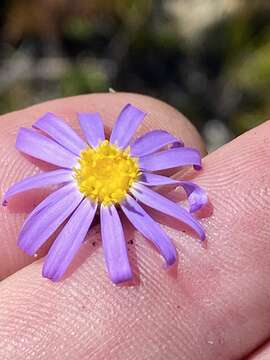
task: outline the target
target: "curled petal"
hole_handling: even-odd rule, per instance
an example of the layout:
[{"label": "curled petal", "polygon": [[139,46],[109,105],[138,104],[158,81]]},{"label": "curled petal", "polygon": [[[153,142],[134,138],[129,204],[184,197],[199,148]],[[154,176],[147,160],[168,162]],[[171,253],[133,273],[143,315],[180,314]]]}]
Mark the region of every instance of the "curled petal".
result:
[{"label": "curled petal", "polygon": [[184,147],[179,148],[174,148],[156,153],[140,157],[139,159],[140,169],[148,171],[155,171],[173,168],[181,166],[189,165],[193,165],[197,169],[201,169],[201,158],[200,153],[196,149]]},{"label": "curled petal", "polygon": [[120,148],[124,148],[128,146],[131,139],[136,130],[145,117],[146,113],[142,111],[130,104],[127,104],[123,109],[118,117],[111,133],[110,142],[117,145]]},{"label": "curled petal", "polygon": [[83,196],[77,189],[73,183],[71,183],[52,193],[35,208],[26,220],[19,235],[18,246],[28,254],[33,255],[54,232],[72,213],[82,200]]},{"label": "curled petal", "polygon": [[19,182],[16,183],[9,188],[5,194],[3,198],[3,206],[7,205],[8,200],[15,195],[28,190],[47,186],[52,185],[70,182],[73,180],[72,174],[70,170],[64,169],[60,169],[58,170],[52,171],[39,174],[34,176],[28,177]]},{"label": "curled petal", "polygon": [[153,220],[144,210],[131,196],[127,195],[125,199],[121,204],[121,208],[127,217],[136,229],[148,239],[154,243],[161,253],[166,261],[167,265],[171,265],[175,262],[176,258],[176,250],[170,239],[165,232],[158,223]]},{"label": "curled petal", "polygon": [[207,204],[208,200],[208,198],[206,193],[201,187],[194,183],[190,181],[179,181],[179,185],[182,186],[186,193],[188,198],[191,213],[195,212]]},{"label": "curled petal", "polygon": [[158,193],[153,191],[145,186],[140,184],[136,184],[131,191],[134,197],[146,205],[175,218],[180,221],[184,223],[194,230],[199,236],[203,241],[205,238],[205,234],[203,229],[199,222],[186,210],[177,204],[166,198]]},{"label": "curled petal", "polygon": [[43,276],[57,282],[61,278],[77,252],[80,246],[84,240],[88,230],[89,230],[97,208],[97,204],[91,203],[86,197],[80,204],[54,242],[49,251],[43,267]]},{"label": "curled petal", "polygon": [[76,156],[66,149],[54,141],[30,129],[20,128],[17,136],[16,143],[16,148],[20,151],[24,153],[39,159],[58,166],[65,168],[73,168],[77,161]]},{"label": "curled petal", "polygon": [[169,177],[143,172],[140,178],[139,183],[149,186],[158,186],[167,185],[182,186],[185,191],[187,195],[189,203],[190,208],[190,212],[194,212],[198,210],[202,207],[208,202],[208,198],[206,192],[200,187],[194,183],[190,181],[181,181],[169,178]]},{"label": "curled petal", "polygon": [[132,278],[132,273],[131,268],[129,262],[125,240],[122,225],[118,214],[116,209],[114,205],[106,206],[102,205],[100,209],[101,233],[103,246],[107,268],[110,275],[111,279],[114,283],[119,283],[128,280]]},{"label": "curled petal", "polygon": [[150,154],[154,152],[167,145],[171,144],[175,147],[180,147],[184,145],[182,141],[179,140],[169,133],[165,131],[161,130],[154,130],[149,132],[138,138],[135,142],[131,144],[131,156],[139,157]]},{"label": "curled petal", "polygon": [[144,172],[140,175],[139,183],[149,186],[153,186],[172,185],[178,185],[179,181],[173,179],[168,177],[156,174]]},{"label": "curled petal", "polygon": [[104,127],[102,120],[99,114],[100,113],[78,113],[79,122],[82,129],[89,144],[93,147],[97,147],[99,143],[99,141],[103,141],[105,140]]},{"label": "curled petal", "polygon": [[52,113],[48,112],[43,116],[36,121],[33,125],[33,127],[41,130],[47,134],[58,143],[68,150],[76,155],[80,155],[80,151],[87,147],[87,145],[68,124],[61,119],[61,118],[56,116]]}]

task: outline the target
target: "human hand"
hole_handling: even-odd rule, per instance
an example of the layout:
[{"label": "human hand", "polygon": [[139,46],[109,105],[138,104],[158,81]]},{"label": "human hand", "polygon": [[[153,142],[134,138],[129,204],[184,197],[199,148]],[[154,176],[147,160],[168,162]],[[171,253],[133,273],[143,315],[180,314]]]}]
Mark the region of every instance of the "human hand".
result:
[{"label": "human hand", "polygon": [[[132,233],[133,245],[129,244],[129,253],[137,282],[136,286],[114,286],[107,277],[98,230],[92,229],[75,260],[76,271],[71,270],[66,279],[58,283],[54,283],[41,277],[42,259],[33,259],[24,254],[16,245],[17,236],[24,217],[44,196],[46,191],[31,191],[25,196],[19,196],[12,200],[9,209],[0,208],[0,222],[2,230],[0,236],[0,276],[3,280],[0,285],[0,359],[67,359],[71,360],[98,359],[122,360],[133,359],[182,359],[195,360],[240,359],[251,353],[270,338],[270,282],[269,278],[270,224],[270,169],[268,157],[270,153],[270,122],[249,132],[204,158],[202,171],[196,175],[196,182],[208,192],[214,211],[210,217],[201,220],[207,234],[207,249],[198,240],[180,231],[177,222],[171,221],[166,231],[171,237],[178,250],[179,260],[177,272],[161,270],[162,259],[143,237],[136,232]],[[150,98],[128,94],[100,94],[58,100],[38,105],[28,109],[2,116],[0,138],[0,180],[2,192],[15,182],[38,171],[38,167],[17,152],[14,146],[17,131],[19,126],[29,126],[45,112],[52,111],[70,121],[71,125],[78,129],[78,125],[75,120],[77,111],[99,111],[109,129],[122,107],[129,102],[148,112],[142,131],[160,128],[167,130],[183,140],[186,145],[198,148],[204,155],[204,145],[192,125],[173,109],[162,103]],[[253,355],[252,360],[266,359],[270,357],[270,350],[265,349],[266,355]],[[40,257],[47,251],[44,247]]]}]

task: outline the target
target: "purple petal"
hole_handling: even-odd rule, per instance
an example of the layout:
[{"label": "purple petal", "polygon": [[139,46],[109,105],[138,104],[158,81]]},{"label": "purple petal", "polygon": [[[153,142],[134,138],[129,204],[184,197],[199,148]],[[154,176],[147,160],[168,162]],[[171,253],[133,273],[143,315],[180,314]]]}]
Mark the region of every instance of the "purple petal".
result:
[{"label": "purple petal", "polygon": [[13,196],[19,193],[32,189],[37,188],[58,184],[65,183],[69,182],[73,180],[72,171],[64,169],[60,169],[58,170],[52,171],[39,174],[34,176],[28,177],[19,182],[16,183],[9,188],[5,194],[3,198],[3,205],[6,206],[9,199]]},{"label": "purple petal", "polygon": [[33,255],[54,232],[71,214],[83,199],[83,195],[78,191],[75,185],[72,183],[65,186],[51,194],[36,207],[28,217],[25,222],[19,235],[18,246],[28,254]]},{"label": "purple petal", "polygon": [[143,172],[140,178],[139,183],[149,186],[156,186],[169,185],[182,186],[185,191],[188,197],[189,204],[190,208],[190,212],[194,212],[198,210],[205,205],[208,201],[207,195],[203,189],[194,183],[190,181],[180,181],[156,174],[148,173]]},{"label": "purple petal", "polygon": [[20,151],[24,153],[47,162],[61,167],[68,168],[73,168],[77,161],[76,156],[70,152],[54,141],[30,129],[20,128],[17,136],[16,143],[16,148]]},{"label": "purple petal", "polygon": [[172,179],[168,177],[156,174],[144,172],[140,175],[139,183],[149,186],[153,186],[172,185],[179,185],[179,181]]},{"label": "purple petal", "polygon": [[167,145],[171,144],[175,147],[180,147],[184,145],[183,142],[173,136],[169,133],[165,131],[161,130],[154,130],[145,134],[137,139],[131,146],[131,155],[134,156],[139,157],[150,154],[154,152]]},{"label": "purple petal", "polygon": [[140,124],[143,120],[146,115],[146,113],[142,111],[130,104],[127,104],[123,109],[118,117],[111,133],[110,142],[117,145],[120,148],[125,148],[129,143],[133,135]]},{"label": "purple petal", "polygon": [[68,150],[75,154],[79,156],[81,150],[86,149],[87,145],[70,126],[65,123],[61,118],[56,116],[52,113],[48,112],[34,123],[33,127],[41,130],[47,134],[58,143]]},{"label": "purple petal", "polygon": [[207,204],[208,200],[208,198],[206,192],[200,187],[196,184],[190,181],[179,181],[179,185],[182,186],[186,193],[187,194],[191,213],[195,212]]},{"label": "purple petal", "polygon": [[125,240],[122,225],[118,214],[116,209],[113,204],[109,206],[101,206],[100,210],[101,230],[102,240],[106,263],[108,272],[109,272],[111,279],[114,283],[118,283],[132,279],[132,273],[129,262]]},{"label": "purple petal", "polygon": [[131,196],[127,195],[125,199],[121,204],[121,208],[127,217],[136,229],[148,239],[152,241],[166,260],[167,265],[171,265],[175,262],[176,258],[176,250],[174,246],[169,238],[165,232],[158,223],[153,220],[144,210]]},{"label": "purple petal", "polygon": [[102,120],[99,114],[100,113],[78,113],[79,122],[82,129],[89,144],[93,147],[97,147],[99,143],[99,141],[104,141],[105,139],[104,128]]},{"label": "purple petal", "polygon": [[131,191],[134,197],[146,205],[175,218],[179,220],[187,225],[193,229],[199,236],[203,241],[205,238],[205,234],[203,229],[199,222],[194,218],[192,216],[189,212],[177,204],[168,199],[163,196],[140,184],[135,184]]},{"label": "purple petal", "polygon": [[174,148],[156,153],[144,156],[139,158],[140,168],[144,170],[150,171],[154,171],[168,169],[181,166],[189,165],[193,165],[197,169],[201,169],[201,158],[200,153],[196,149],[184,147],[179,148]]},{"label": "purple petal", "polygon": [[61,278],[76,254],[80,246],[84,240],[89,229],[97,209],[97,204],[91,203],[87,198],[82,201],[52,245],[49,251],[44,264],[42,273],[44,277],[57,281]]}]

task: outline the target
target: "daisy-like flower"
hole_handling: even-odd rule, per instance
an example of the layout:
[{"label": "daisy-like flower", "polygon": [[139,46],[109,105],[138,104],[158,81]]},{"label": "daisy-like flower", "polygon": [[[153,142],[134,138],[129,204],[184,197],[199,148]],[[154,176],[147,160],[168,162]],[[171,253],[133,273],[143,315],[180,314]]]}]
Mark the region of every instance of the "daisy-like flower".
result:
[{"label": "daisy-like flower", "polygon": [[[35,122],[32,129],[21,128],[17,134],[16,147],[19,151],[57,166],[59,169],[29,177],[11,186],[4,195],[3,205],[7,205],[9,199],[19,193],[35,188],[61,184],[60,188],[52,193],[35,208],[23,224],[17,245],[29,255],[34,255],[59,226],[67,220],[63,229],[56,238],[46,257],[43,268],[43,276],[56,281],[61,278],[84,240],[95,215],[99,213],[102,241],[107,268],[111,280],[115,283],[126,281],[132,278],[132,272],[128,257],[124,234],[118,211],[121,210],[137,230],[156,246],[164,258],[168,267],[176,261],[176,250],[172,242],[160,225],[150,217],[140,203],[170,216],[189,226],[202,240],[206,237],[202,225],[191,215],[208,201],[205,192],[197,185],[189,181],[179,181],[157,174],[158,171],[192,164],[196,170],[201,168],[201,157],[196,149],[185,147],[182,142],[164,130],[153,130],[133,141],[131,140],[136,130],[147,114],[128,103],[123,109],[117,119],[109,140],[105,139],[104,128],[100,115],[96,113],[78,113],[79,122],[85,136],[85,140],[81,139],[63,120],[52,113],[47,113]],[[162,185],[182,186],[186,193],[190,206],[189,211],[156,192],[151,188]]]}]

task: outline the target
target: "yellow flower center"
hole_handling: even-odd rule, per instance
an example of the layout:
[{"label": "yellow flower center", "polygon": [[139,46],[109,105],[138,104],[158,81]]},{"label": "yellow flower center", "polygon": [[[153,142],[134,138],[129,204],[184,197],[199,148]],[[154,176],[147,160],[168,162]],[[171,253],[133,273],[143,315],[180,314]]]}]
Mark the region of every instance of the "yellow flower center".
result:
[{"label": "yellow flower center", "polygon": [[138,163],[136,158],[131,157],[128,150],[121,150],[116,145],[110,144],[108,140],[101,142],[97,148],[87,148],[81,152],[78,166],[74,168],[75,178],[77,182],[79,189],[85,196],[105,205],[119,203],[123,200],[129,189],[138,178],[140,174]]}]

